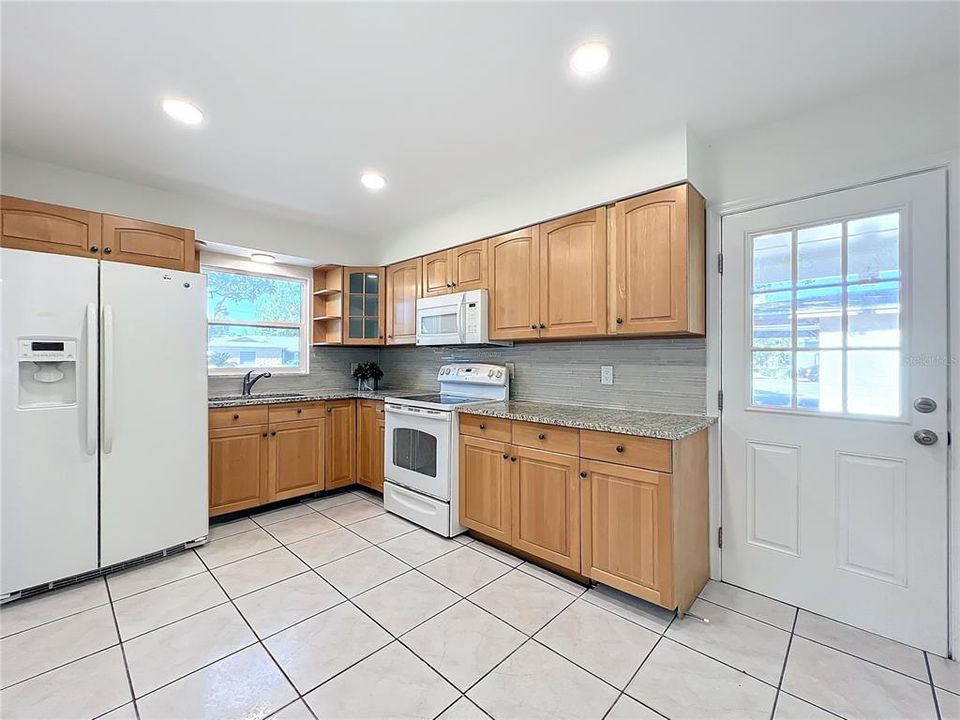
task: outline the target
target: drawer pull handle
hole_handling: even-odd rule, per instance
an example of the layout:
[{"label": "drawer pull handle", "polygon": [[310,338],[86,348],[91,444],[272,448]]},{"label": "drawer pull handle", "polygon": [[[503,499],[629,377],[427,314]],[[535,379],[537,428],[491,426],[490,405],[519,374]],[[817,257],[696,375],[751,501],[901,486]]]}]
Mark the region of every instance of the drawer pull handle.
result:
[{"label": "drawer pull handle", "polygon": [[538,439],[541,440],[545,440],[546,436],[545,433],[541,433],[539,434],[538,435]]},{"label": "drawer pull handle", "polygon": [[586,477],[587,479],[588,473],[585,471],[581,471],[579,474],[580,477],[585,479]]},{"label": "drawer pull handle", "polygon": [[621,453],[622,453],[626,450],[625,449],[623,445],[617,445],[615,449],[616,449],[616,452]]},{"label": "drawer pull handle", "polygon": [[297,414],[302,414],[302,409],[300,408],[297,409]]},{"label": "drawer pull handle", "polygon": [[480,430],[485,430],[486,428],[486,424],[484,423],[480,423],[478,427],[479,427]]},{"label": "drawer pull handle", "polygon": [[238,420],[240,417],[240,415],[235,413],[234,415],[233,413],[233,418],[234,420]]}]

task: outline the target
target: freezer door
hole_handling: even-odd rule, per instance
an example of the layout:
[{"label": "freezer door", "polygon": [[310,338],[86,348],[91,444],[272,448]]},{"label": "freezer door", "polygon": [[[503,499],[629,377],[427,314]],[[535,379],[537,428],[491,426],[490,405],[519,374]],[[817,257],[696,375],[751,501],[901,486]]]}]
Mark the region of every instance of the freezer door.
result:
[{"label": "freezer door", "polygon": [[[97,260],[10,249],[0,251],[0,452],[0,595],[97,569]],[[45,369],[31,361],[20,362],[20,356],[38,342],[37,349],[75,342],[74,359]]]},{"label": "freezer door", "polygon": [[206,279],[203,275],[105,261],[101,266],[101,566],[108,566],[206,536],[208,528],[206,314]]}]

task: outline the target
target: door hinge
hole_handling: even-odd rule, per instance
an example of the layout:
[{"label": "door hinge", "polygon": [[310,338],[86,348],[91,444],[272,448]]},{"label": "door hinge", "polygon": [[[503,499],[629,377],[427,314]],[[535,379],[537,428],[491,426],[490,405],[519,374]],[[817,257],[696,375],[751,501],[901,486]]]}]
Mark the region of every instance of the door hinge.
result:
[{"label": "door hinge", "polygon": [[718,394],[718,410],[722,411],[723,407],[723,391],[719,389]]},{"label": "door hinge", "polygon": [[718,528],[717,539],[718,547],[722,549],[723,543],[723,530],[722,526]]},{"label": "door hinge", "polygon": [[719,274],[723,274],[724,257],[722,252],[718,253],[717,260],[717,270]]}]

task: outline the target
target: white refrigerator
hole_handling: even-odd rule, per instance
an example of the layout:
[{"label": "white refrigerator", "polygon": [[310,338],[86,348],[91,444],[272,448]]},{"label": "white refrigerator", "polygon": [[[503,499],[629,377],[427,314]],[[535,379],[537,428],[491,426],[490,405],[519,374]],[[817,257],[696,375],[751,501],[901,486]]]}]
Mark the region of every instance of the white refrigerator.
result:
[{"label": "white refrigerator", "polygon": [[202,275],[145,266],[5,248],[0,253],[0,505],[0,601],[27,589],[131,561],[167,549],[203,541],[208,533],[206,313],[206,278]]}]

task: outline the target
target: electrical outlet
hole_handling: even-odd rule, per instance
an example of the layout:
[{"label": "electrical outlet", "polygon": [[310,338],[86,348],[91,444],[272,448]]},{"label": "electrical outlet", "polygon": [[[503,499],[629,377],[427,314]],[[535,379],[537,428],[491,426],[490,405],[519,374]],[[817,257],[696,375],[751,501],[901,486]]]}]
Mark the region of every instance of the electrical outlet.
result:
[{"label": "electrical outlet", "polygon": [[602,385],[614,385],[614,366],[601,366],[601,377],[600,381]]}]

